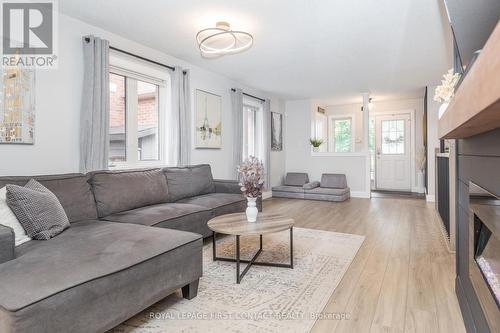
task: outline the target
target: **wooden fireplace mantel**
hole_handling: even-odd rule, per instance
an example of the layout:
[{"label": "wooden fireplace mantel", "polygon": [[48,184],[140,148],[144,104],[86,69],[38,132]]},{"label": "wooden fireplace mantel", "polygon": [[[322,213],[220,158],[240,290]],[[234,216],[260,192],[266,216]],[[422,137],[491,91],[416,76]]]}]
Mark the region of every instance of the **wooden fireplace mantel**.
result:
[{"label": "wooden fireplace mantel", "polygon": [[439,121],[438,134],[441,139],[462,139],[495,129],[500,127],[500,24],[499,22],[486,43],[481,53],[458,89],[447,110]]}]

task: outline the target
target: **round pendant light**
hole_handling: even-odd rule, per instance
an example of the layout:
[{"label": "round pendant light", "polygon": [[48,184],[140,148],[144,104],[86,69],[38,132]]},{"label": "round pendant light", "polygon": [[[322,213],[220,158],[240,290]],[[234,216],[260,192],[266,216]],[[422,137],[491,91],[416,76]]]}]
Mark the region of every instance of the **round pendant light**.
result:
[{"label": "round pendant light", "polygon": [[231,30],[228,22],[218,22],[215,28],[209,28],[201,30],[197,33],[196,37],[201,54],[203,57],[210,58],[218,57],[229,54],[233,54],[245,51],[251,47],[253,43],[253,36],[247,32]]}]

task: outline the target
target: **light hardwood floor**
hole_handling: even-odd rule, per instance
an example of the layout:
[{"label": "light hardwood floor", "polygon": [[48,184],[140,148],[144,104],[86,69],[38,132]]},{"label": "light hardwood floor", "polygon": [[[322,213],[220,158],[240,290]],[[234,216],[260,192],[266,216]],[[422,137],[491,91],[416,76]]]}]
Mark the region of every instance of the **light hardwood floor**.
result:
[{"label": "light hardwood floor", "polygon": [[465,330],[454,288],[455,268],[454,255],[448,252],[439,230],[437,216],[432,205],[424,200],[399,198],[352,199],[343,203],[337,203],[303,200],[272,198],[264,201],[264,211],[287,215],[295,218],[297,227],[364,235],[366,239],[348,270],[323,311],[325,315],[332,313],[345,313],[349,315],[349,320],[326,319],[317,321],[312,331],[313,333],[334,332],[422,332],[428,333],[439,332],[465,333]]}]

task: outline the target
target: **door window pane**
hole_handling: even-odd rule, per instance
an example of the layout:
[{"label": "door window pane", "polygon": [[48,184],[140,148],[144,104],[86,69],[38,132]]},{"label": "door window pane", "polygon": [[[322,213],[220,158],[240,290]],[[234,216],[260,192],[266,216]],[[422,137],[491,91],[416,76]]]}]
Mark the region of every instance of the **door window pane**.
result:
[{"label": "door window pane", "polygon": [[382,141],[381,145],[383,154],[405,154],[405,119],[399,119],[397,120],[382,120]]},{"label": "door window pane", "polygon": [[159,123],[158,100],[158,87],[157,85],[141,81],[137,81],[137,129],[138,151],[138,161],[153,160],[159,160],[159,142],[158,127]]},{"label": "door window pane", "polygon": [[111,165],[114,162],[122,162],[126,161],[126,117],[125,94],[125,77],[110,72],[110,133],[109,160]]},{"label": "door window pane", "polygon": [[341,153],[342,152],[352,152],[352,136],[351,119],[334,119],[334,142],[335,152]]}]

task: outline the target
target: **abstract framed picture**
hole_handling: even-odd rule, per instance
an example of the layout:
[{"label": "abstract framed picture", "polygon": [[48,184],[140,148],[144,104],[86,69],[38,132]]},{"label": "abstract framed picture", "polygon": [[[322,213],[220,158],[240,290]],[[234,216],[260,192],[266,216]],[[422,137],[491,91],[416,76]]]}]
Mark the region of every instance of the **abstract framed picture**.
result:
[{"label": "abstract framed picture", "polygon": [[271,150],[276,151],[282,151],[283,147],[282,139],[282,114],[280,113],[271,112]]},{"label": "abstract framed picture", "polygon": [[0,92],[0,144],[34,144],[35,118],[35,71],[30,69],[26,69],[19,67],[4,67],[1,69]]},{"label": "abstract framed picture", "polygon": [[195,148],[201,148],[220,149],[222,144],[221,108],[221,96],[197,89],[195,92],[195,115],[196,127],[195,131],[196,135],[195,142]]}]

